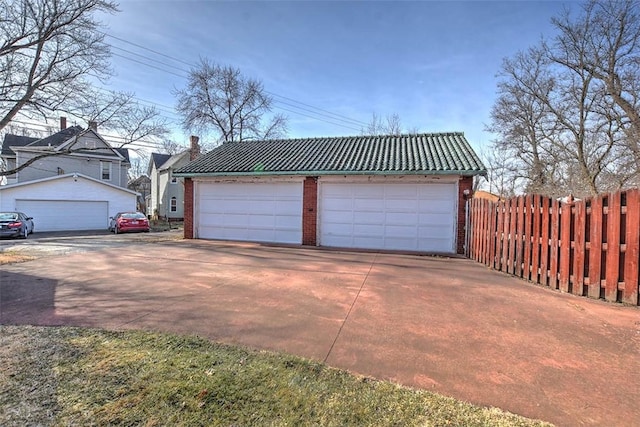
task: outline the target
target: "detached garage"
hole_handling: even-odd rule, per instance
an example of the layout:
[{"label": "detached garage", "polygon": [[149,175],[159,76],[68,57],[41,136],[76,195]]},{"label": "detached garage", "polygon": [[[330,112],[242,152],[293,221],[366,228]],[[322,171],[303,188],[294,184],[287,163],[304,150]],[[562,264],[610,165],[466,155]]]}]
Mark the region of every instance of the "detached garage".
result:
[{"label": "detached garage", "polygon": [[234,240],[299,244],[332,247],[447,253],[463,252],[464,247],[465,199],[471,195],[473,176],[487,172],[462,133],[439,133],[414,135],[295,139],[226,143],[176,171],[174,175],[185,177],[185,238]]},{"label": "detached garage", "polygon": [[127,189],[99,181],[93,178],[79,174],[67,174],[54,177],[22,183],[4,186],[0,190],[0,211],[21,211],[34,218],[35,231],[89,230],[104,229],[108,228],[110,216],[122,211],[135,210],[137,193]]}]

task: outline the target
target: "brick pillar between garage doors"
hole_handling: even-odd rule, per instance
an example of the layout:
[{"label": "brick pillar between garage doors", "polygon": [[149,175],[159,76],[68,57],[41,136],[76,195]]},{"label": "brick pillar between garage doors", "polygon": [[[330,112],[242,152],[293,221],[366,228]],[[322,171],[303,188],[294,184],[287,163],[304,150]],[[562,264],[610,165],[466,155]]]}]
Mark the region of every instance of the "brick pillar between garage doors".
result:
[{"label": "brick pillar between garage doors", "polygon": [[302,244],[305,245],[316,246],[317,242],[316,238],[317,234],[317,207],[318,203],[317,196],[317,177],[306,177],[303,186],[303,201],[302,224]]},{"label": "brick pillar between garage doors", "polygon": [[[466,229],[465,230],[466,222],[466,200],[471,198],[473,193],[473,176],[460,177],[458,188],[458,206],[457,237],[457,254],[464,254],[464,249]],[[465,190],[468,190],[468,195],[464,194]]]},{"label": "brick pillar between garage doors", "polygon": [[185,178],[184,183],[184,239],[194,239],[194,229],[193,225],[194,213],[194,184],[192,178]]}]

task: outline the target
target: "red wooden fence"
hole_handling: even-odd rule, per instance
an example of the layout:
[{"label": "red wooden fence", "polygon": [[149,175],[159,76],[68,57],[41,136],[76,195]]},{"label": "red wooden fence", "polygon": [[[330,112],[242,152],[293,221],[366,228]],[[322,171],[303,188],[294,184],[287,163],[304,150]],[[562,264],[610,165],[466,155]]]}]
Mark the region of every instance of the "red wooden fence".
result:
[{"label": "red wooden fence", "polygon": [[482,199],[469,200],[469,216],[467,246],[467,256],[492,268],[554,289],[579,295],[636,305],[640,305],[639,296],[640,210],[640,190],[634,189],[621,192],[601,195],[590,199],[562,203],[556,200],[536,195],[527,195],[499,202],[492,202]]}]

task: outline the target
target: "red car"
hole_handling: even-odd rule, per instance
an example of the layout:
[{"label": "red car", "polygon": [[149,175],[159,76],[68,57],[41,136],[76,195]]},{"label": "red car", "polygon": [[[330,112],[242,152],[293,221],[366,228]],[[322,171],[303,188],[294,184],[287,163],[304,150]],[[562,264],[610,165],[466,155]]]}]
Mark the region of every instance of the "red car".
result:
[{"label": "red car", "polygon": [[146,232],[150,231],[149,221],[143,213],[137,212],[120,212],[115,217],[111,217],[109,231],[113,232],[117,234],[131,231]]}]

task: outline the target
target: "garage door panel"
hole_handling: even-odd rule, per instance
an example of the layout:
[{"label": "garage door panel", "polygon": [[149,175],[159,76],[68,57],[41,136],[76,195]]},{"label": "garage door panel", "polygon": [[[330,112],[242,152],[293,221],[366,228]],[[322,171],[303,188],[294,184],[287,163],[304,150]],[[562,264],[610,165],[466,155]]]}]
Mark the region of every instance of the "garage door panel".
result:
[{"label": "garage door panel", "polygon": [[106,229],[109,224],[108,201],[79,201],[57,200],[16,200],[17,211],[21,211],[34,218],[34,227],[36,231],[88,230]]},{"label": "garage door panel", "polygon": [[300,200],[281,200],[276,203],[275,210],[275,214],[277,215],[300,216],[301,209],[302,209]]},{"label": "garage door panel", "polygon": [[395,237],[408,238],[415,239],[416,235],[416,230],[415,226],[411,225],[386,225],[384,228],[385,235],[390,239],[392,239]]},{"label": "garage door panel", "polygon": [[409,224],[413,225],[417,224],[418,216],[415,212],[388,212],[386,215],[386,219],[385,224]]},{"label": "garage door panel", "polygon": [[367,236],[374,235],[382,235],[384,232],[384,226],[380,224],[353,224],[353,231],[354,235],[363,235]]},{"label": "garage door panel", "polygon": [[410,250],[442,252],[454,252],[455,228],[457,194],[455,183],[438,184],[398,183],[321,183],[319,223],[320,244],[326,246],[336,246],[360,248]]},{"label": "garage door panel", "polygon": [[438,225],[443,226],[451,224],[451,212],[444,213],[437,212],[433,213],[419,213],[418,218],[419,224],[427,224]]},{"label": "garage door panel", "polygon": [[302,184],[298,182],[273,182],[269,183],[200,183],[198,187],[197,224],[199,238],[252,241],[262,241],[286,243],[302,243]]},{"label": "garage door panel", "polygon": [[445,200],[440,201],[436,200],[431,200],[429,201],[420,201],[418,204],[418,211],[421,213],[440,213],[449,214],[453,211],[455,207],[455,203]]},{"label": "garage door panel", "polygon": [[[370,199],[355,199],[352,205],[354,209],[361,211],[366,211],[375,212],[379,211],[380,207],[382,203],[382,199],[376,198]],[[348,204],[351,205],[351,203]]]},{"label": "garage door panel", "polygon": [[277,215],[273,217],[275,225],[279,230],[288,231],[292,231],[301,229],[297,222],[301,222],[301,218],[297,215]]},{"label": "garage door panel", "polygon": [[450,238],[451,231],[447,228],[441,226],[433,225],[431,226],[422,226],[418,227],[417,236],[421,239],[426,239],[430,238],[439,239],[445,239]]},{"label": "garage door panel", "polygon": [[352,242],[346,241],[339,245],[334,245],[332,246],[352,247],[370,249],[380,248],[384,244],[384,240],[382,237],[372,236],[355,236]]}]

